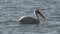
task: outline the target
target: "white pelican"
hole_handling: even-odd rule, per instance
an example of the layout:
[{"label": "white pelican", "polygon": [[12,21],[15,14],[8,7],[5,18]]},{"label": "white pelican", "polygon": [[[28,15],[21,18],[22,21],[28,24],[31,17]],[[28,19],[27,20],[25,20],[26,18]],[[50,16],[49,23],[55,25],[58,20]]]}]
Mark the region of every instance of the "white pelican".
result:
[{"label": "white pelican", "polygon": [[39,15],[41,15],[45,20],[45,18],[38,9],[34,9],[34,12],[36,16],[36,18],[28,17],[27,16],[23,16],[18,20],[20,24],[38,24],[39,22]]}]

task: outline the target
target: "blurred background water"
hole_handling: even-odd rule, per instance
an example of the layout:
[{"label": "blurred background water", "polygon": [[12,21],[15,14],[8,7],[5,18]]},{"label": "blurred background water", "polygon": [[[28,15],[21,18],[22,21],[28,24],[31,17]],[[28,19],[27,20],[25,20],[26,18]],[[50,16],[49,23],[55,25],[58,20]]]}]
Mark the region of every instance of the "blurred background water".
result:
[{"label": "blurred background water", "polygon": [[[0,34],[60,34],[60,0],[0,0]],[[28,16],[36,18],[35,17],[35,16],[33,12],[33,10],[36,8],[38,8],[41,12],[46,18],[46,20],[42,20],[44,19],[40,17],[40,21],[41,20],[39,25],[37,28],[36,24],[32,25],[34,24],[28,24],[22,25],[17,22],[20,17],[23,16]]]}]

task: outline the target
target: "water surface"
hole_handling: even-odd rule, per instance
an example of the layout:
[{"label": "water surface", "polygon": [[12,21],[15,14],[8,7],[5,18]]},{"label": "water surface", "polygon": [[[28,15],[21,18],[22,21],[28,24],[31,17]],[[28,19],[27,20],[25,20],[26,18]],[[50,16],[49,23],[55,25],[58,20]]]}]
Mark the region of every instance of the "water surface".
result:
[{"label": "water surface", "polygon": [[[0,0],[0,34],[60,34],[60,0]],[[40,19],[41,20],[39,25],[38,28],[36,24],[27,24],[23,25],[18,23],[18,19],[22,16],[28,16],[36,18],[35,17],[35,16],[33,12],[34,11],[32,10],[36,8],[38,8],[41,12],[46,18],[46,20],[44,20],[41,16]]]}]

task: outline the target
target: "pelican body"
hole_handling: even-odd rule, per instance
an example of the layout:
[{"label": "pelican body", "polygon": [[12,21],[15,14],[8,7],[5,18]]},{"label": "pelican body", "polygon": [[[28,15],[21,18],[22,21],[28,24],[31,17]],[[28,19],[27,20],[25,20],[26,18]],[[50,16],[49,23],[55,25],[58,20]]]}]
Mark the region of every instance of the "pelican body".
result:
[{"label": "pelican body", "polygon": [[18,20],[20,24],[38,24],[39,22],[39,16],[37,15],[41,15],[45,20],[45,18],[38,9],[34,9],[34,11],[36,18],[29,17],[25,16],[23,16]]}]

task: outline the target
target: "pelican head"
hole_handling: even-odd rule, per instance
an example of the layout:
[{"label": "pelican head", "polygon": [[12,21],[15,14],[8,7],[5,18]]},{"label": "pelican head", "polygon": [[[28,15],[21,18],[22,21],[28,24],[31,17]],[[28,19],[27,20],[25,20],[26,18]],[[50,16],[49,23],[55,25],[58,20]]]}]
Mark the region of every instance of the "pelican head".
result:
[{"label": "pelican head", "polygon": [[39,15],[43,17],[45,20],[45,18],[42,14],[38,9],[34,9],[35,16],[36,16],[39,21]]}]

